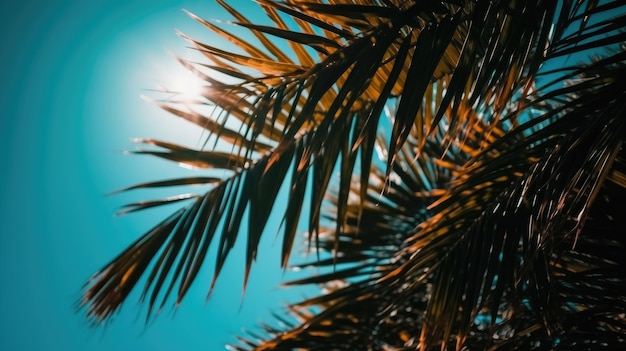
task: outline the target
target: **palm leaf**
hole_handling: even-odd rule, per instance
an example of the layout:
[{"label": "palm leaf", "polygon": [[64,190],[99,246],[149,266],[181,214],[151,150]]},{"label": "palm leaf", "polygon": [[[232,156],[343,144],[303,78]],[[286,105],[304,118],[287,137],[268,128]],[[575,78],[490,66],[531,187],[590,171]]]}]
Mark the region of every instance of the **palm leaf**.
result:
[{"label": "palm leaf", "polygon": [[[157,149],[135,151],[198,167],[227,170],[225,178],[202,177],[141,184],[127,189],[199,183],[210,187],[204,195],[186,195],[190,204],[156,226],[94,276],[87,285],[83,304],[94,319],[103,321],[116,311],[143,274],[148,275],[142,298],[149,300],[148,316],[163,306],[177,286],[177,303],[181,301],[199,271],[213,238],[219,238],[211,292],[225,261],[239,236],[242,220],[248,220],[245,281],[282,183],[290,176],[281,261],[287,267],[307,190],[311,192],[307,244],[331,254],[310,264],[335,270],[294,284],[323,284],[330,292],[289,307],[296,320],[284,331],[266,326],[256,340],[239,339],[251,349],[439,348],[524,349],[534,341],[553,346],[557,337],[573,347],[594,332],[607,337],[612,345],[623,345],[623,306],[604,308],[615,298],[598,296],[604,288],[617,297],[624,281],[615,258],[603,260],[600,249],[624,243],[592,238],[587,222],[596,217],[597,199],[613,198],[607,188],[624,186],[624,82],[623,34],[624,8],[616,2],[436,2],[396,1],[258,2],[275,26],[256,25],[223,1],[218,0],[240,27],[251,32],[259,46],[202,19],[197,20],[238,47],[240,52],[228,51],[185,37],[210,62],[204,63],[182,62],[208,82],[201,97],[221,111],[217,118],[159,103],[163,108],[200,126],[231,148],[231,152],[190,148],[151,139],[141,140]],[[583,55],[600,46],[617,50],[590,64],[566,66],[560,59],[570,54]],[[184,199],[180,197],[129,204],[127,211],[139,210]],[[233,82],[216,81],[206,69],[229,75]],[[337,187],[325,203],[335,170],[339,171]],[[588,324],[564,322],[582,316],[590,318]],[[278,42],[286,41],[294,54],[284,52]],[[580,294],[601,302],[581,302]],[[383,158],[375,159],[375,149],[382,150]],[[587,285],[575,283],[582,277],[591,282]],[[324,221],[334,222],[332,230],[323,226]]]},{"label": "palm leaf", "polygon": [[[222,93],[216,92],[203,96],[243,123],[243,129],[237,131],[175,108],[165,107],[170,111],[207,128],[211,132],[236,146],[240,151],[230,155],[214,151],[198,151],[150,139],[143,140],[167,151],[140,150],[136,153],[153,155],[196,167],[226,169],[234,172],[234,176],[225,179],[200,198],[206,201],[218,189],[227,189],[223,198],[224,203],[223,230],[221,234],[215,271],[217,276],[236,239],[246,206],[251,208],[248,256],[248,267],[253,259],[259,239],[270,212],[261,204],[275,196],[276,188],[267,194],[256,192],[261,190],[256,184],[275,184],[277,176],[284,179],[288,164],[309,165],[299,173],[313,171],[314,203],[310,227],[313,234],[319,218],[319,209],[334,166],[341,155],[343,171],[352,173],[355,157],[362,145],[362,140],[355,137],[363,134],[363,130],[356,130],[352,119],[370,114],[359,96],[367,93],[382,101],[388,98],[368,89],[373,78],[384,79],[378,72],[395,54],[395,38],[400,38],[403,33],[398,30],[403,24],[374,26],[361,37],[347,37],[348,45],[338,48],[321,62],[312,67],[301,67],[290,62],[265,36],[267,29],[250,24],[243,16],[224,3],[220,2],[244,26],[250,29],[263,45],[277,60],[273,62],[234,37],[232,42],[241,44],[252,56],[231,53],[188,39],[210,59],[218,58],[216,65],[237,73],[237,65],[258,71],[263,77],[247,79],[237,84],[219,84]],[[179,224],[184,230],[170,234],[182,237],[185,230],[189,236],[197,220],[199,201],[185,210]],[[311,34],[299,37],[282,31],[282,36],[287,38],[296,46],[310,43]],[[266,86],[262,80],[278,75],[282,75],[284,83],[276,87]],[[105,268],[98,278],[107,281],[118,276],[106,274],[111,271]],[[303,145],[302,152],[281,154],[282,150],[291,150],[298,145]],[[332,15],[326,13],[308,24],[312,26]],[[295,221],[290,219],[287,234],[293,236]],[[144,251],[146,256],[155,256],[159,248],[155,246],[154,250]],[[376,55],[365,55],[376,41]],[[289,247],[284,247],[283,262],[287,260]],[[290,7],[302,10],[308,6],[291,4]],[[344,184],[349,183],[350,174],[342,176]],[[294,241],[288,237],[283,241],[288,245]],[[161,287],[156,284],[153,293],[157,294]],[[148,208],[131,204],[132,209]],[[276,5],[276,10],[284,10],[284,5]],[[298,16],[298,21],[305,21],[307,17]],[[301,159],[293,160],[293,155],[299,155]],[[263,153],[268,143],[271,149]],[[373,137],[368,139],[370,150]],[[230,36],[227,32],[219,32],[223,35]],[[256,208],[265,208],[260,213]],[[412,35],[403,40],[411,40]],[[327,44],[331,42],[318,39]],[[340,212],[345,213],[342,206]]]},{"label": "palm leaf", "polygon": [[[608,195],[602,186],[612,173],[622,174],[613,166],[618,160],[624,133],[623,118],[623,104],[615,102],[624,94],[624,85],[613,78],[623,75],[623,52],[588,66],[577,70],[576,74],[602,78],[591,79],[587,77],[579,83],[548,93],[534,101],[533,107],[545,109],[546,100],[553,99],[550,111],[513,130],[478,155],[486,161],[467,165],[466,180],[461,176],[448,200],[444,196],[434,209],[443,208],[449,215],[436,215],[430,221],[434,226],[420,231],[413,237],[410,251],[415,253],[403,267],[388,274],[397,286],[406,281],[413,281],[415,289],[407,289],[390,305],[394,315],[406,305],[415,296],[431,296],[427,306],[422,313],[428,318],[422,326],[422,344],[432,345],[455,337],[459,348],[463,343],[483,348],[488,339],[475,339],[485,327],[508,336],[506,341],[493,344],[490,349],[526,349],[529,342],[537,345],[554,344],[554,334],[568,339],[559,345],[565,349],[582,342],[582,348],[605,339],[605,346],[624,347],[622,305],[611,301],[623,300],[622,286],[625,280],[617,271],[616,258],[607,261],[599,251],[592,256],[576,254],[585,273],[565,272],[560,267],[568,255],[548,255],[556,248],[580,245],[584,224],[594,201],[601,194]],[[301,326],[294,329],[298,336],[270,331],[276,336],[265,344],[257,345],[258,350],[270,345],[274,349],[287,349],[304,344],[310,349],[322,349],[332,344],[333,337],[351,340],[343,331],[331,332],[331,328],[344,327],[357,334],[364,321],[357,319],[358,326],[345,320],[332,294],[304,304],[332,306],[323,319],[307,319]],[[324,276],[301,280],[295,283],[332,282],[335,278],[358,277],[364,273],[357,267]],[[559,307],[553,307],[552,299],[565,292],[553,292],[549,281],[557,278],[567,291],[567,302],[558,298]],[[498,198],[498,187],[491,183],[475,192],[470,189],[514,173],[520,180],[505,178],[499,181],[504,195],[494,203],[488,198]],[[378,303],[365,299],[369,292],[358,294],[352,290],[348,297],[364,296],[360,309],[371,311]],[[465,233],[457,220],[465,218],[466,224],[494,237],[490,240],[475,229],[459,237],[450,233]],[[515,317],[496,324],[511,309],[502,309],[502,299],[519,310]],[[561,325],[558,320],[578,320],[572,314],[584,313],[589,323]],[[553,184],[560,191],[529,189],[528,180],[542,185]],[[526,201],[526,206],[542,205],[522,211],[519,206],[525,202],[523,194],[535,194],[545,197]],[[317,325],[330,327],[322,337],[313,342]],[[514,147],[503,140],[514,142],[532,131],[529,139]],[[495,209],[497,222],[482,220],[480,213],[493,214]],[[424,273],[436,261],[434,277],[431,281]],[[430,294],[424,293],[423,286],[434,283],[437,287]],[[469,272],[459,273],[457,266],[469,262]],[[565,236],[560,239],[536,237],[547,233]],[[581,279],[580,274],[600,275],[600,279]],[[469,212],[454,212],[457,207],[469,204]],[[543,315],[535,317],[529,314],[529,310],[545,311]],[[366,290],[359,283],[347,286],[346,290],[356,287],[361,291]],[[528,257],[528,261],[518,266],[516,257]],[[529,230],[525,239],[515,227]],[[597,270],[598,261],[606,268],[606,273]],[[542,157],[545,147],[554,149],[555,154],[549,152]],[[492,323],[475,323],[483,316]],[[524,305],[523,297],[529,298],[533,306]],[[465,235],[474,236],[474,240],[464,241]],[[555,119],[559,121],[546,127],[545,123]],[[530,272],[530,281],[520,284]],[[539,173],[549,178],[534,179]],[[365,345],[382,345],[370,340]],[[597,115],[599,106],[604,108],[601,116]],[[522,273],[510,275],[510,268]],[[524,243],[521,254],[517,243]],[[511,290],[510,286],[517,286],[518,293]],[[447,217],[456,219],[452,221],[441,220]],[[558,262],[550,257],[563,257]],[[568,317],[561,311],[566,306]],[[554,178],[567,180],[555,183]],[[461,200],[469,195],[471,201]],[[495,235],[502,230],[506,235]],[[531,172],[523,175],[524,168]],[[486,256],[480,252],[493,252]],[[521,300],[511,300],[512,295]],[[371,335],[363,332],[360,337]],[[577,306],[569,298],[576,299]],[[565,200],[567,205],[558,205]]]}]

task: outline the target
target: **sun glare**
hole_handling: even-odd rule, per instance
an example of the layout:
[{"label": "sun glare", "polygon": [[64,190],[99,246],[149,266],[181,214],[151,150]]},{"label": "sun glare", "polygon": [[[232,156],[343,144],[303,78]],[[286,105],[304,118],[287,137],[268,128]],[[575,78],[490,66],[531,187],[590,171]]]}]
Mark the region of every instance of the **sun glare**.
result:
[{"label": "sun glare", "polygon": [[[173,121],[171,117],[180,117],[173,113],[163,110],[156,114],[147,111],[141,130],[145,131],[149,128],[147,134],[195,149],[214,149],[228,151],[232,150],[232,145],[217,138],[199,125],[193,118],[197,116],[200,121],[209,118],[234,130],[241,128],[241,122],[235,118],[228,118],[228,114],[220,109],[206,96],[209,83],[200,76],[205,75],[225,84],[238,84],[235,79],[201,65],[207,63],[207,58],[198,51],[183,45],[180,37],[174,42],[169,42],[159,50],[150,50],[145,52],[141,60],[142,65],[136,68],[133,75],[134,84],[141,87],[140,97],[151,105],[158,105],[162,104],[185,113],[186,117]],[[194,72],[179,61],[184,61],[201,73]],[[185,164],[180,164],[184,168],[196,168]],[[216,39],[214,45],[225,45]],[[168,117],[163,119],[163,113]]]},{"label": "sun glare", "polygon": [[203,87],[206,83],[200,78],[181,64],[173,57],[165,56],[162,60],[155,62],[153,69],[155,76],[155,90],[161,93],[167,94],[167,98],[175,102],[188,103],[197,100],[201,97]]}]

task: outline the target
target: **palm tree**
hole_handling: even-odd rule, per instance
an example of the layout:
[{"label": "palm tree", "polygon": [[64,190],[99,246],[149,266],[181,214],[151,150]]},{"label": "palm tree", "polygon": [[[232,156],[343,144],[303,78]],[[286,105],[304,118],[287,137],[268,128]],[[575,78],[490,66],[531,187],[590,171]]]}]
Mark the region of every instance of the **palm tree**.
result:
[{"label": "palm tree", "polygon": [[[325,272],[287,285],[319,284],[323,293],[290,306],[288,313],[276,317],[284,327],[264,326],[261,332],[240,337],[233,350],[614,350],[626,347],[626,237],[620,228],[626,227],[626,101],[626,4],[620,1],[464,1],[370,0],[286,1],[256,0],[273,25],[254,24],[223,0],[216,0],[237,20],[233,24],[250,32],[246,38],[192,15],[195,19],[236,46],[234,53],[182,36],[208,60],[201,63],[180,61],[207,83],[195,104],[217,106],[216,113],[206,114],[166,101],[155,102],[165,109],[205,129],[209,137],[199,150],[154,139],[139,140],[148,148],[137,152],[200,168],[203,176],[139,184],[123,190],[201,184],[205,192],[129,204],[123,211],[131,212],[184,200],[186,205],[151,229],[89,280],[81,304],[95,323],[108,320],[145,274],[142,300],[148,304],[148,317],[170,301],[181,302],[213,245],[217,245],[213,285],[238,236],[246,237],[245,281],[256,256],[258,245],[282,184],[290,189],[283,212],[282,267],[287,269],[302,214],[308,223],[306,241],[314,255],[305,266],[326,267]],[[213,147],[218,141],[229,149]],[[248,231],[239,230],[245,219]]]}]

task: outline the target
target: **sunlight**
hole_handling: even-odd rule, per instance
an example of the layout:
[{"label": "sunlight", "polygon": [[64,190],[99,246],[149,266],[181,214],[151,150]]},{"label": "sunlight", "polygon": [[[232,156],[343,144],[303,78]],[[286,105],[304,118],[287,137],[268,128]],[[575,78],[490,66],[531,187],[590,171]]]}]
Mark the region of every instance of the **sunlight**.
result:
[{"label": "sunlight", "polygon": [[[202,93],[203,87],[206,83],[200,78],[177,61],[176,55],[170,52],[170,56],[165,56],[153,59],[151,70],[154,74],[155,91],[167,94],[164,98],[174,100],[172,101],[183,103],[191,103],[198,100]],[[192,60],[188,57],[184,57],[185,60]]]},{"label": "sunlight", "polygon": [[172,118],[180,118],[160,108],[158,104],[165,104],[181,110],[200,115],[209,115],[213,112],[213,108],[202,96],[203,90],[207,83],[183,65],[178,59],[194,62],[203,61],[197,52],[185,52],[185,48],[178,47],[174,43],[161,50],[147,51],[137,60],[143,63],[144,68],[133,71],[130,76],[130,84],[139,88],[139,97],[148,104],[142,104],[135,113],[132,122],[132,130],[141,131],[142,136],[148,135],[157,139],[166,139],[178,144],[193,148],[200,147],[206,140],[203,129],[193,123],[183,120],[173,121]]}]

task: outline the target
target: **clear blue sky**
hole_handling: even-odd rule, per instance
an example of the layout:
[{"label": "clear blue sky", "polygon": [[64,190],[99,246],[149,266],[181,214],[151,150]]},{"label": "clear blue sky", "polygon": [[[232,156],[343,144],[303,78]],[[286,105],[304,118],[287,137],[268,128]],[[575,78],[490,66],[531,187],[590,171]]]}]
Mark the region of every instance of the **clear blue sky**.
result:
[{"label": "clear blue sky", "polygon": [[130,201],[154,198],[154,193],[133,193],[105,197],[108,192],[138,182],[162,179],[182,172],[173,164],[143,156],[125,156],[122,151],[135,148],[130,139],[137,137],[157,137],[169,140],[185,140],[196,146],[201,136],[186,124],[140,99],[139,95],[159,84],[167,85],[180,69],[167,50],[186,56],[185,43],[174,33],[176,29],[208,41],[218,40],[181,11],[183,7],[205,18],[222,18],[226,15],[211,1],[90,0],[43,1],[23,0],[0,3],[0,146],[0,191],[0,350],[219,350],[244,328],[255,328],[259,321],[270,320],[270,309],[280,308],[285,300],[294,298],[294,292],[276,288],[282,274],[280,270],[273,233],[266,236],[244,300],[241,305],[242,257],[231,257],[212,299],[204,302],[210,270],[197,283],[176,313],[166,308],[156,321],[145,329],[142,310],[136,305],[137,295],[132,296],[108,328],[90,328],[83,315],[73,309],[84,281],[171,209],[118,217],[112,216],[119,206]]}]

